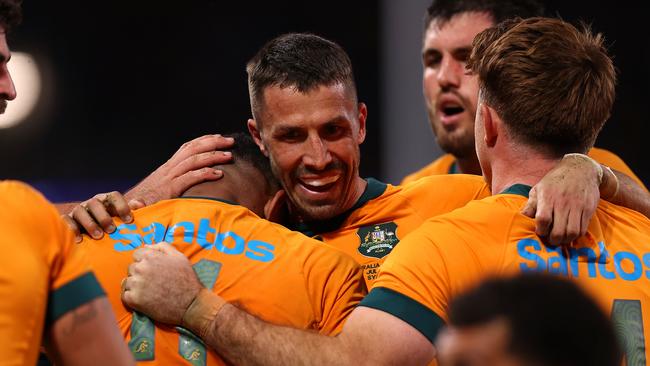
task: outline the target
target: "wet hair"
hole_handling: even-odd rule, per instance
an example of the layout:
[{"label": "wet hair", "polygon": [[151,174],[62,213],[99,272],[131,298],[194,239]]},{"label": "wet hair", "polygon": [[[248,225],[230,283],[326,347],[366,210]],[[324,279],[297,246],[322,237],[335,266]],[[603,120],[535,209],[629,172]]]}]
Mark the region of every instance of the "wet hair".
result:
[{"label": "wet hair", "polygon": [[276,86],[282,88],[292,87],[301,93],[307,93],[321,86],[330,86],[340,83],[346,86],[356,103],[356,88],[350,59],[347,54],[338,44],[313,34],[297,33],[289,33],[277,37],[265,44],[247,64],[248,83],[251,107],[253,115],[257,120],[263,104],[263,93],[265,88]]},{"label": "wet hair", "polygon": [[483,325],[495,320],[504,319],[509,330],[508,352],[529,364],[544,366],[558,365],[589,366],[608,366],[620,364],[621,356],[613,326],[607,316],[589,296],[574,283],[556,276],[536,274],[526,274],[511,278],[491,279],[452,300],[448,313],[450,326],[461,328]]},{"label": "wet hair", "polygon": [[543,16],[545,15],[544,5],[540,2],[535,0],[434,0],[428,8],[425,16],[424,27],[425,33],[431,22],[435,20],[441,24],[443,24],[451,19],[454,15],[471,12],[480,12],[489,14],[495,24],[499,23],[505,20],[517,17],[525,18]]},{"label": "wet hair", "polygon": [[5,33],[9,33],[13,27],[17,26],[22,20],[22,8],[21,10],[22,0],[0,0],[0,25],[4,30]]},{"label": "wet hair", "polygon": [[224,150],[227,151],[231,151],[234,163],[240,160],[245,162],[260,172],[264,177],[267,183],[267,193],[270,194],[278,190],[280,186],[272,172],[269,159],[260,151],[260,149],[251,136],[247,133],[236,132],[225,136],[234,138],[234,145],[229,149]]},{"label": "wet hair", "polygon": [[534,18],[507,20],[478,34],[474,39],[472,52],[466,67],[478,77],[480,95],[485,103],[496,110],[512,137],[553,157],[559,157],[565,153],[576,152],[583,153],[592,147],[599,132],[609,116],[615,97],[616,73],[613,63],[604,46],[604,37],[600,34],[593,35],[588,26],[582,25],[579,29],[560,19],[538,17]]}]

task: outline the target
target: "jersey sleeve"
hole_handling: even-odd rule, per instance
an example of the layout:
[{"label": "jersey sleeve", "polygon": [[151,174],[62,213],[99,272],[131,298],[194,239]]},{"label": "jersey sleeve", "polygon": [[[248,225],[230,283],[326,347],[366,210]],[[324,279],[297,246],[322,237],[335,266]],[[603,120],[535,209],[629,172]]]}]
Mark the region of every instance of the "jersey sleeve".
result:
[{"label": "jersey sleeve", "polygon": [[643,189],[647,191],[647,187],[643,183],[638,177],[620,157],[613,153],[607,150],[598,148],[593,148],[589,151],[588,155],[592,158],[598,162],[624,174],[631,178],[639,184]]},{"label": "jersey sleeve", "polygon": [[[4,240],[10,240],[4,245],[12,245],[10,259],[17,261],[21,271],[14,271],[13,275],[28,287],[23,291],[31,292],[33,297],[48,295],[42,305],[46,308],[44,321],[49,325],[65,313],[103,294],[103,292],[89,269],[89,265],[74,243],[74,235],[64,222],[55,208],[38,192],[24,183],[13,181],[0,182],[0,205],[3,211],[2,219]],[[29,285],[42,282],[43,287],[30,288]]]},{"label": "jersey sleeve", "polygon": [[92,239],[91,237],[84,235],[83,241],[77,245],[83,252],[90,264],[96,278],[104,290],[118,321],[126,317],[130,316],[131,312],[125,307],[121,299],[120,283],[127,273],[128,265],[132,263],[132,252],[118,252],[113,249],[115,242],[109,235],[105,235],[99,240]]},{"label": "jersey sleeve", "polygon": [[[462,221],[463,216],[471,216],[471,210],[462,209],[451,214],[427,222],[415,231],[405,237],[383,264],[380,273],[369,294],[359,305],[384,311],[401,319],[417,329],[433,343],[447,319],[446,314],[451,299],[474,282],[484,274],[484,262],[495,263],[494,254],[488,254],[480,243],[472,239],[477,231],[464,225],[471,223]],[[496,257],[503,256],[502,250]]]},{"label": "jersey sleeve", "polygon": [[449,270],[445,264],[446,258],[432,244],[429,238],[420,235],[419,230],[409,234],[394,250],[381,267],[380,273],[370,292],[359,305],[384,311],[406,322],[418,330],[433,343],[438,332],[445,322],[445,311],[450,291]]},{"label": "jersey sleeve", "polygon": [[50,273],[50,290],[46,314],[46,324],[51,324],[64,314],[96,298],[104,295],[103,291],[91,270],[85,255],[75,242],[73,233],[67,226],[54,207],[50,204],[39,194],[34,194],[34,199],[42,208],[37,216],[33,217],[34,221],[44,223],[49,229],[43,237],[43,243],[54,249],[49,253]]},{"label": "jersey sleeve", "polygon": [[316,314],[316,319],[320,319],[318,329],[321,334],[330,335],[335,335],[340,332],[346,319],[367,293],[367,289],[363,278],[363,274],[359,266],[352,258],[336,249],[317,242],[318,247],[308,257],[303,268],[306,288]]}]

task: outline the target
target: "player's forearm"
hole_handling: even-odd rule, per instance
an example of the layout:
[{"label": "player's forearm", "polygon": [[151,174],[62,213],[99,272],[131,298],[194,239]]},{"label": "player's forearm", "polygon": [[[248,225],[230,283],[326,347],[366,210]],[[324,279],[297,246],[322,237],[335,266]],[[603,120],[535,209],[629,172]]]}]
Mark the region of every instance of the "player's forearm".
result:
[{"label": "player's forearm", "polygon": [[[356,363],[349,356],[354,353],[348,351],[341,339],[325,336],[312,332],[269,324],[229,304],[225,304],[218,312],[206,331],[201,336],[206,345],[214,350],[221,356],[232,364],[243,365],[305,365],[309,364],[318,365],[350,365]],[[196,333],[202,332],[201,327],[194,324],[188,324],[189,328]]]},{"label": "player's forearm", "polygon": [[[631,178],[623,173],[617,171],[613,171],[615,178],[606,173],[604,174],[603,179],[609,179],[607,183],[610,187],[609,189],[614,192],[608,200],[609,202],[635,210],[650,218],[650,194]],[[616,185],[618,185],[618,189],[616,189]]]},{"label": "player's forearm", "polygon": [[148,176],[147,178],[128,190],[124,193],[124,197],[126,201],[132,201],[134,200],[142,203],[142,205],[150,205],[155,203],[162,199],[167,198],[176,198],[174,197],[161,197],[156,187],[151,185],[150,181]]}]

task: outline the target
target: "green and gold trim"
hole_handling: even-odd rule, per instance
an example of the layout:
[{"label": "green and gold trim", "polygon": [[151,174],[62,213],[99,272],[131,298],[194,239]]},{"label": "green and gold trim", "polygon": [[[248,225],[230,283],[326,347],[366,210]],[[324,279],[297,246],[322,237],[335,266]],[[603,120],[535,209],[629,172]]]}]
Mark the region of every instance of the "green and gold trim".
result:
[{"label": "green and gold trim", "polygon": [[88,272],[67,283],[57,289],[50,292],[46,313],[46,325],[51,325],[63,315],[70,311],[99,297],[105,296],[105,293],[92,272]]},{"label": "green and gold trim", "polygon": [[403,294],[387,288],[381,287],[376,287],[361,301],[360,306],[363,306],[383,311],[392,315],[404,321],[412,326],[422,333],[433,344],[440,330],[445,326],[444,320],[436,313],[420,303]]}]

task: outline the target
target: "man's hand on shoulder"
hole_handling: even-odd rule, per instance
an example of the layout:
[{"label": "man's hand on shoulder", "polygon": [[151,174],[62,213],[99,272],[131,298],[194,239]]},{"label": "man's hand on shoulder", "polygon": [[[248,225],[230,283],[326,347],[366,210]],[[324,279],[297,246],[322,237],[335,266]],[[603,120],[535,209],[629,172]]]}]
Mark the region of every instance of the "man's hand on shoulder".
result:
[{"label": "man's hand on shoulder", "polygon": [[132,200],[128,202],[120,192],[115,191],[111,192],[98,194],[74,207],[69,213],[62,215],[62,217],[75,234],[76,242],[81,242],[83,233],[88,233],[92,238],[97,240],[103,237],[104,232],[109,234],[114,232],[116,227],[112,217],[120,217],[125,223],[129,223],[133,221],[133,217],[132,210],[143,207],[143,203],[137,200]]},{"label": "man's hand on shoulder", "polygon": [[220,179],[223,175],[223,171],[212,169],[213,165],[229,163],[232,158],[231,153],[219,151],[233,146],[234,138],[217,135],[207,135],[197,138],[182,145],[176,153],[165,163],[154,171],[135,187],[126,193],[127,198],[140,200],[146,205],[150,205],[164,199],[176,198],[191,186],[206,181]]},{"label": "man's hand on shoulder", "polygon": [[586,155],[580,154],[567,154],[542,180],[531,189],[528,202],[521,212],[525,215],[536,219],[536,234],[546,239],[549,245],[567,245],[582,235],[586,234],[589,223],[597,208],[601,195],[604,171],[601,165]]}]

